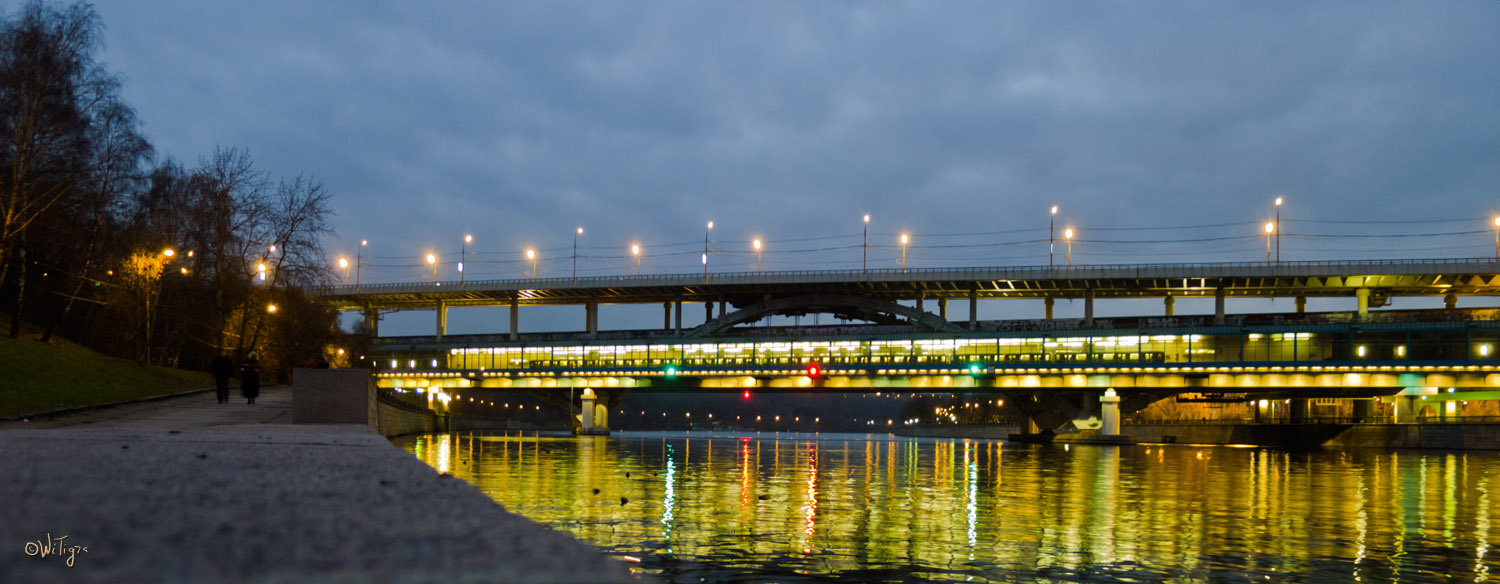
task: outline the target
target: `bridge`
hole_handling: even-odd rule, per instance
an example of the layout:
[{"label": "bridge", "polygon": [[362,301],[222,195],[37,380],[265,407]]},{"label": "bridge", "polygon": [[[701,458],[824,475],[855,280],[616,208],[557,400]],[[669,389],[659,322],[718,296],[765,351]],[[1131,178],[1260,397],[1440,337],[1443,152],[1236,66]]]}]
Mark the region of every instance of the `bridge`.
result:
[{"label": "bridge", "polygon": [[[1425,261],[1313,262],[745,273],[347,286],[310,290],[310,294],[344,310],[434,309],[438,326],[435,336],[376,339],[374,347],[378,381],[383,387],[445,391],[476,389],[528,391],[571,413],[580,429],[607,427],[608,412],[627,391],[713,390],[990,392],[1010,395],[1039,432],[1103,426],[1109,405],[1098,402],[1107,389],[1126,414],[1166,397],[1189,393],[1209,399],[1237,399],[1274,409],[1279,401],[1305,417],[1309,398],[1351,399],[1353,416],[1372,416],[1376,398],[1395,406],[1395,420],[1411,420],[1426,401],[1440,414],[1456,412],[1456,402],[1500,398],[1500,311],[1456,308],[1458,296],[1495,296],[1500,263],[1492,260],[1429,260]],[[586,328],[580,332],[518,334],[517,315],[520,305],[586,305]],[[446,336],[446,308],[454,306],[510,306],[509,334]],[[660,303],[664,305],[664,327],[653,331],[598,331],[598,305]],[[1038,320],[978,321],[978,300],[1045,299],[1047,308]],[[1162,316],[1095,319],[1094,299],[1162,297]],[[1296,298],[1297,314],[1227,314],[1226,297]],[[766,316],[825,313],[870,324],[829,327],[744,326]],[[1371,311],[1397,296],[1441,297],[1443,309],[1406,311]],[[1173,298],[1215,297],[1214,316],[1174,316]],[[1306,297],[1349,297],[1353,310],[1336,313],[1306,313]],[[1059,297],[1084,300],[1083,319],[1053,319],[1050,303]],[[682,304],[704,302],[705,324],[683,330]],[[949,321],[945,304],[951,299],[968,300],[968,321]]]}]

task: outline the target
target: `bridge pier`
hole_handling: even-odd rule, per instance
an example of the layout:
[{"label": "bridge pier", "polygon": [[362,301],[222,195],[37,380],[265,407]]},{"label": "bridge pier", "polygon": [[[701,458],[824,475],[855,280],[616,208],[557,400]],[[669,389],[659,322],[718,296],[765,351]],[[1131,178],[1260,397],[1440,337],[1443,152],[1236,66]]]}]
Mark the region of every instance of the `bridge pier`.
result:
[{"label": "bridge pier", "polygon": [[1102,426],[1099,432],[1101,436],[1120,435],[1119,403],[1121,399],[1112,388],[1108,388],[1099,399],[1101,404],[1101,416]]},{"label": "bridge pier", "polygon": [[596,337],[598,330],[598,321],[599,305],[597,300],[590,300],[585,305],[586,331],[590,338]]},{"label": "bridge pier", "polygon": [[1444,305],[1445,309],[1452,310],[1457,309],[1457,295],[1451,293],[1444,296]]},{"label": "bridge pier", "polygon": [[1310,410],[1311,400],[1307,398],[1294,398],[1290,400],[1290,421],[1293,423],[1308,423],[1310,416]]},{"label": "bridge pier", "polygon": [[1357,302],[1357,315],[1362,318],[1368,316],[1370,290],[1367,288],[1360,288],[1355,291]]},{"label": "bridge pier", "polygon": [[669,301],[663,303],[664,313],[664,320],[663,331],[671,331],[672,329],[671,322],[672,324],[672,310],[671,312],[672,303]]},{"label": "bridge pier", "polygon": [[1054,316],[1054,309],[1055,299],[1048,297],[1044,299],[1044,318],[1047,320],[1053,320]]},{"label": "bridge pier", "polygon": [[681,336],[682,332],[682,300],[677,300],[675,303],[675,335]]},{"label": "bridge pier", "polygon": [[1297,314],[1306,314],[1306,306],[1307,300],[1305,296],[1296,296],[1294,299],[1295,308]]},{"label": "bridge pier", "polygon": [[510,303],[509,326],[509,337],[512,342],[518,340],[518,334],[519,308],[518,297],[512,297]]},{"label": "bridge pier", "polygon": [[1174,316],[1175,301],[1175,297],[1169,295],[1164,298],[1164,312],[1165,316],[1170,317]]},{"label": "bridge pier", "polygon": [[1221,286],[1215,288],[1215,310],[1214,323],[1221,326],[1225,321],[1225,289]]},{"label": "bridge pier", "polygon": [[1087,289],[1084,294],[1084,326],[1092,326],[1094,323],[1094,298],[1095,294],[1092,289]]},{"label": "bridge pier", "polygon": [[977,323],[977,300],[978,302],[977,290],[970,289],[969,294],[969,330],[973,331],[978,330]]},{"label": "bridge pier", "polygon": [[375,338],[379,336],[379,310],[372,308],[366,308],[362,311],[365,321],[366,327],[371,337]]},{"label": "bridge pier", "polygon": [[444,302],[439,301],[436,306],[436,336],[440,339],[446,335],[447,323],[447,307]]},{"label": "bridge pier", "polygon": [[1374,417],[1374,401],[1370,398],[1359,398],[1352,400],[1353,410],[1353,418],[1358,422],[1365,422],[1372,421]]},{"label": "bridge pier", "polygon": [[944,320],[948,320],[947,312],[948,306],[948,302],[946,297],[938,298],[939,312],[939,316]]},{"label": "bridge pier", "polygon": [[1414,406],[1415,406],[1415,397],[1404,395],[1399,395],[1392,398],[1395,406],[1394,419],[1395,423],[1412,423],[1416,421]]}]

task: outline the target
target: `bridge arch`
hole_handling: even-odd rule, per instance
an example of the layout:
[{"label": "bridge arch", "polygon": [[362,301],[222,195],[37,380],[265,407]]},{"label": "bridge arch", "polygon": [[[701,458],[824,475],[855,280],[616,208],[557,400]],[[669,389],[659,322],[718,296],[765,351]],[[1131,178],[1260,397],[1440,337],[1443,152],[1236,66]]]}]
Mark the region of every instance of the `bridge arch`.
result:
[{"label": "bridge arch", "polygon": [[719,316],[688,332],[685,336],[689,338],[707,337],[722,333],[737,325],[757,321],[770,315],[798,315],[816,313],[830,313],[842,318],[883,323],[904,323],[920,326],[935,332],[962,332],[964,329],[936,315],[888,300],[854,295],[801,295],[768,300]]}]

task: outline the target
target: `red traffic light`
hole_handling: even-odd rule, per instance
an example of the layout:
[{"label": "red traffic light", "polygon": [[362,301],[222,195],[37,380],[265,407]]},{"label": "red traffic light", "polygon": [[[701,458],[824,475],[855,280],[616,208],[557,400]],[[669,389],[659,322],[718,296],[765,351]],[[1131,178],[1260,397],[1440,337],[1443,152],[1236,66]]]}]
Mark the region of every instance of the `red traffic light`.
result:
[{"label": "red traffic light", "polygon": [[806,369],[806,374],[808,378],[814,379],[818,379],[821,374],[821,367],[817,364],[809,364]]}]

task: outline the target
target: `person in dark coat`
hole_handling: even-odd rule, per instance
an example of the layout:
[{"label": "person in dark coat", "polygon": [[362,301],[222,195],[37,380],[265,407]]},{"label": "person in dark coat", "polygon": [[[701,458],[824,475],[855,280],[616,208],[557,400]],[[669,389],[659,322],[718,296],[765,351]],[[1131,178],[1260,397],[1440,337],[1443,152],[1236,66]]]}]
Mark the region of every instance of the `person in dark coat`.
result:
[{"label": "person in dark coat", "polygon": [[222,404],[227,402],[229,398],[229,380],[233,374],[233,365],[226,351],[221,350],[219,356],[211,362],[210,371],[215,380],[218,403]]},{"label": "person in dark coat", "polygon": [[259,386],[260,366],[257,353],[253,351],[248,354],[241,367],[241,387],[242,395],[247,398],[249,404],[255,404],[255,399],[259,393]]}]

